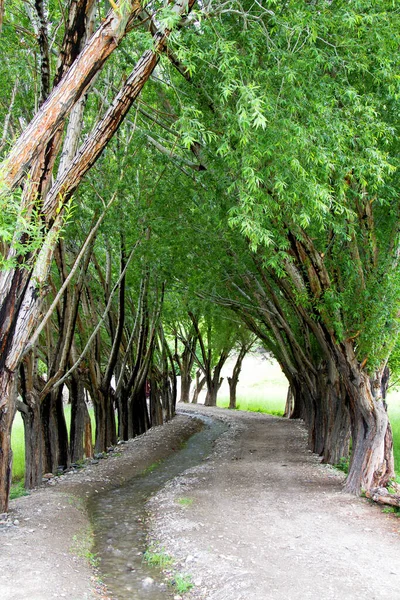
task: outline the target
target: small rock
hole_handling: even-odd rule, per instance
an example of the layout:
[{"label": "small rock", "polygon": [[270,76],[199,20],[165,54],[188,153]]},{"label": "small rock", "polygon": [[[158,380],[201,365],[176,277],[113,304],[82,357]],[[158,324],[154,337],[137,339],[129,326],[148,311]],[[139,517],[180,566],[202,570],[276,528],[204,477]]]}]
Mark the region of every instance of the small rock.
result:
[{"label": "small rock", "polygon": [[145,588],[151,587],[153,585],[154,581],[151,577],[146,577],[142,582],[142,586]]},{"label": "small rock", "polygon": [[96,459],[92,459],[91,462],[91,464],[98,464],[99,462],[100,461]]},{"label": "small rock", "polygon": [[53,477],[54,479],[54,474],[52,473],[47,473],[43,475],[43,479],[48,480],[52,479]]},{"label": "small rock", "polygon": [[15,519],[13,523],[15,526],[18,526],[19,524],[20,523],[18,519]]},{"label": "small rock", "polygon": [[95,454],[94,455],[94,459],[99,460],[103,459],[104,458],[103,453],[97,453]]}]

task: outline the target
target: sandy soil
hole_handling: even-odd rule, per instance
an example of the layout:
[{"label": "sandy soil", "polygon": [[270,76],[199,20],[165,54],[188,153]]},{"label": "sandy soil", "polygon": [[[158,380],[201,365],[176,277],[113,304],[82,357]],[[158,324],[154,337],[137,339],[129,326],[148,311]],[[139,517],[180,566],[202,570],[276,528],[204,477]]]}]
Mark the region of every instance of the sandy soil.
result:
[{"label": "sandy soil", "polygon": [[[225,420],[231,426],[216,444],[214,453],[209,459],[167,484],[147,505],[151,515],[151,537],[175,558],[181,571],[190,574],[196,586],[184,596],[188,600],[295,600],[344,599],[400,597],[400,521],[364,500],[341,493],[342,476],[332,469],[319,464],[319,459],[307,450],[304,430],[300,423],[261,415],[196,407],[197,411]],[[197,428],[196,422],[187,416],[180,415],[170,423],[122,446],[109,458],[80,471],[58,478],[56,482],[11,503],[11,510],[7,523],[0,524],[0,600],[49,600],[63,597],[72,600],[90,600],[108,597],[107,592],[97,583],[96,574],[85,558],[78,557],[87,552],[90,539],[89,521],[85,512],[85,498],[116,482],[120,483],[143,471],[146,467],[178,449],[181,441]],[[180,408],[192,414],[194,406]]]}]

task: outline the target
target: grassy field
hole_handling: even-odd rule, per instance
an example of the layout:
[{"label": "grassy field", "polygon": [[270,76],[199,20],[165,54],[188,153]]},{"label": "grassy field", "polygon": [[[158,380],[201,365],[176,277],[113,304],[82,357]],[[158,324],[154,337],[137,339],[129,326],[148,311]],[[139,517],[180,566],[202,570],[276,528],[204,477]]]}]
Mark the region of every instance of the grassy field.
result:
[{"label": "grassy field", "polygon": [[[237,409],[255,412],[262,412],[282,416],[284,411],[288,386],[287,381],[278,364],[270,361],[256,354],[245,357],[237,389]],[[232,359],[225,367],[222,373],[224,377],[224,382],[221,388],[218,398],[218,406],[226,408],[229,404],[229,388],[226,382],[227,376],[231,373],[233,366]]]},{"label": "grassy field", "polygon": [[24,478],[24,474],[25,461],[24,450],[25,447],[24,442],[24,430],[23,423],[21,415],[17,412],[14,420],[12,432],[13,465],[12,471],[13,481],[18,481]]},{"label": "grassy field", "polygon": [[387,401],[388,405],[388,411],[393,433],[394,446],[394,450],[395,468],[397,474],[397,478],[399,479],[400,473],[400,391],[394,391],[389,393]]}]

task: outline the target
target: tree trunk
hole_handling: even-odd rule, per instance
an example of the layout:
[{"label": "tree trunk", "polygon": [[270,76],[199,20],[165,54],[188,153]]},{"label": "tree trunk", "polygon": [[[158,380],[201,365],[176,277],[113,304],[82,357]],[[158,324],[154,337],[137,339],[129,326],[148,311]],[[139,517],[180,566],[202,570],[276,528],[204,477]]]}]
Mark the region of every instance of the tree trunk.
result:
[{"label": "tree trunk", "polygon": [[157,426],[163,424],[163,410],[162,395],[160,392],[159,385],[154,375],[150,380],[149,396],[150,412],[150,422],[152,427]]},{"label": "tree trunk", "polygon": [[101,390],[96,390],[96,396],[94,404],[96,427],[95,452],[97,453],[106,452],[108,447],[115,445],[117,441],[115,416],[113,400],[111,394],[104,394]]},{"label": "tree trunk", "polygon": [[130,417],[131,433],[130,437],[135,437],[144,433],[149,429],[150,425],[147,407],[145,389],[144,385],[135,392],[130,401]]},{"label": "tree trunk", "polygon": [[347,393],[346,389],[334,365],[330,363],[324,376],[322,373],[318,380],[320,389],[319,393],[321,409],[323,413],[323,446],[320,451],[320,454],[323,458],[322,462],[330,464],[338,464],[342,458],[346,458],[349,456],[350,430],[350,417],[348,408]]},{"label": "tree trunk", "polygon": [[0,373],[0,512],[7,512],[8,508],[9,494],[11,483],[12,469],[11,430],[16,408],[16,388],[15,373],[9,371],[1,368]]},{"label": "tree trunk", "polygon": [[197,404],[199,396],[206,382],[206,378],[204,377],[203,376],[200,380],[201,371],[197,369],[196,376],[196,382],[194,391],[192,401],[193,404]]},{"label": "tree trunk", "polygon": [[232,377],[228,377],[229,390],[230,394],[229,405],[228,409],[236,409],[236,394],[237,388],[238,378]]},{"label": "tree trunk", "polygon": [[190,395],[190,389],[192,381],[191,377],[190,372],[182,371],[181,369],[181,387],[180,402],[185,403],[189,403]]},{"label": "tree trunk", "polygon": [[29,489],[39,486],[42,482],[43,468],[43,452],[41,422],[41,406],[39,390],[44,382],[37,376],[36,367],[36,361],[33,353],[29,353],[21,364],[20,370],[19,387],[19,392],[22,402],[17,400],[17,407],[21,414],[24,426],[25,458],[25,465],[24,488]]},{"label": "tree trunk", "polygon": [[205,406],[213,407],[217,406],[217,398],[218,392],[222,384],[223,380],[222,376],[219,380],[214,380],[214,377],[211,384],[208,387],[205,402]]},{"label": "tree trunk", "polygon": [[243,361],[247,353],[250,349],[253,342],[247,344],[242,342],[232,373],[232,377],[228,377],[228,380],[230,395],[229,409],[236,409],[236,392]]},{"label": "tree trunk", "polygon": [[207,370],[206,382],[207,384],[207,393],[205,401],[205,406],[217,406],[217,398],[218,392],[222,384],[223,380],[220,376],[222,368],[226,361],[228,357],[228,352],[222,350],[220,357],[218,362],[214,368],[212,375],[209,371],[210,366],[208,362],[206,366]]},{"label": "tree trunk", "polygon": [[93,443],[92,426],[90,417],[86,402],[85,400],[84,423],[84,453],[86,458],[91,458],[93,455]]},{"label": "tree trunk", "polygon": [[293,411],[294,407],[294,395],[292,389],[292,388],[289,384],[287,395],[284,414],[283,416],[290,419],[292,416]]},{"label": "tree trunk", "polygon": [[86,418],[87,409],[85,399],[85,392],[83,384],[79,376],[71,375],[69,382],[69,389],[71,409],[70,440],[70,452],[71,462],[75,463],[84,459],[84,440],[86,425]]},{"label": "tree trunk", "polygon": [[362,489],[368,492],[371,488],[384,487],[395,475],[394,466],[392,433],[387,413],[386,405],[381,395],[381,379],[384,372],[379,373],[371,380],[359,364],[355,356],[353,344],[349,341],[343,343],[337,350],[340,363],[342,368],[341,375],[348,394],[350,419],[351,423],[352,449],[349,471],[344,490],[358,495]]},{"label": "tree trunk", "polygon": [[352,451],[349,471],[345,486],[345,490],[351,493],[359,494],[361,490],[369,490],[376,487],[384,487],[395,475],[394,470],[393,447],[392,433],[386,409],[383,400],[373,398],[369,385],[368,377],[364,374],[360,374],[360,384],[357,391],[357,396],[350,395],[350,411],[352,442]]},{"label": "tree trunk", "polygon": [[70,465],[69,452],[68,435],[63,407],[62,386],[61,386],[46,395],[42,402],[41,409],[42,436],[43,438],[43,457],[44,455],[43,465],[45,472],[56,473],[59,466],[66,468]]},{"label": "tree trunk", "polygon": [[25,405],[25,410],[21,411],[24,427],[25,459],[25,464],[24,487],[30,489],[37,487],[41,484],[43,472],[43,457],[42,438],[40,412],[40,405],[37,399],[28,399]]}]

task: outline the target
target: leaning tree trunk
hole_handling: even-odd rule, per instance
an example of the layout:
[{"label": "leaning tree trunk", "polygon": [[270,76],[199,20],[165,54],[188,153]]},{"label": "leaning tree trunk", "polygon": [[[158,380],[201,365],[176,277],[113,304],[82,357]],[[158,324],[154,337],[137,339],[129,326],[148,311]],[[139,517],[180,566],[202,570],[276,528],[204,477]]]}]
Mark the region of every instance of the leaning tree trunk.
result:
[{"label": "leaning tree trunk", "polygon": [[295,402],[294,401],[294,396],[293,391],[291,385],[289,385],[286,400],[284,415],[282,415],[286,418],[292,418],[292,414],[294,409]]},{"label": "leaning tree trunk", "polygon": [[196,376],[196,383],[195,388],[193,393],[192,402],[193,404],[197,404],[199,396],[206,382],[206,378],[203,376],[200,380],[201,371],[197,369]]},{"label": "leaning tree trunk", "polygon": [[[85,141],[72,163],[58,179],[42,201],[40,217],[48,226],[44,242],[39,251],[32,274],[26,269],[13,269],[0,282],[0,512],[7,511],[10,484],[12,455],[10,442],[12,421],[15,413],[15,377],[22,354],[40,314],[40,308],[56,240],[63,223],[63,213],[59,202],[68,201],[84,176],[97,160],[126,115],[159,61],[160,53],[166,44],[170,31],[165,29],[154,34],[154,49],[145,52],[125,82],[110,108]],[[109,14],[45,103],[15,144],[9,154],[0,166],[0,177],[5,193],[19,184],[37,157],[42,155],[47,144],[63,124],[73,106],[85,92],[109,55],[125,35],[126,28],[141,11],[141,3],[133,3],[130,10],[124,5],[117,11]],[[178,16],[191,10],[195,0],[184,1],[178,0],[172,9]],[[24,257],[17,257],[20,263]],[[16,253],[11,249],[12,257]]]}]

